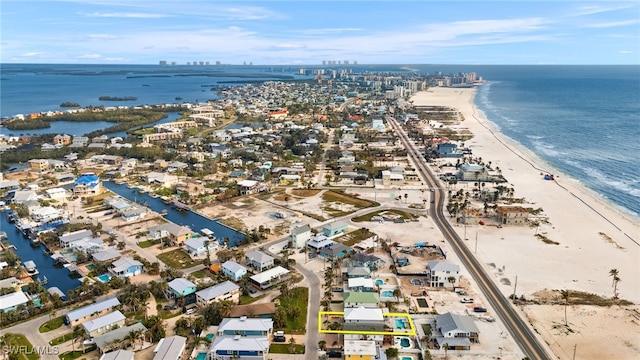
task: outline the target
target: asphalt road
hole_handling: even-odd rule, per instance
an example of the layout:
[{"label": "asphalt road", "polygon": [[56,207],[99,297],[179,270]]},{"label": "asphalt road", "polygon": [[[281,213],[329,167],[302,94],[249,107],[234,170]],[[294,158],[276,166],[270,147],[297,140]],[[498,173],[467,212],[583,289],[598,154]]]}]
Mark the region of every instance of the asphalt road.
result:
[{"label": "asphalt road", "polygon": [[524,354],[531,359],[549,359],[548,352],[525,321],[524,322],[510,302],[500,291],[498,287],[484,270],[479,262],[450,225],[443,212],[446,195],[445,190],[438,186],[438,180],[425,164],[421,155],[395,119],[387,116],[387,120],[396,131],[408,152],[409,157],[413,160],[420,175],[428,186],[433,190],[433,201],[430,205],[430,211],[434,221],[476,282],[496,313],[501,319]]}]

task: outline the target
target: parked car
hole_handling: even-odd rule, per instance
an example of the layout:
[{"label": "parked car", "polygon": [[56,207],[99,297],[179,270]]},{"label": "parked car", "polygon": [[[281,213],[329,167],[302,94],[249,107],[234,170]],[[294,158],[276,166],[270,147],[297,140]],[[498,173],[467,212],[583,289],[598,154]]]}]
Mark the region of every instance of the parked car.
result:
[{"label": "parked car", "polygon": [[473,311],[479,313],[483,313],[487,312],[487,309],[483,307],[474,307]]},{"label": "parked car", "polygon": [[474,301],[474,299],[472,298],[468,298],[466,297],[460,300],[461,303],[473,303]]},{"label": "parked car", "polygon": [[331,290],[334,292],[342,292],[344,291],[343,288],[337,287],[335,287]]},{"label": "parked car", "polygon": [[274,342],[286,342],[286,337],[284,336],[274,336],[273,339]]}]

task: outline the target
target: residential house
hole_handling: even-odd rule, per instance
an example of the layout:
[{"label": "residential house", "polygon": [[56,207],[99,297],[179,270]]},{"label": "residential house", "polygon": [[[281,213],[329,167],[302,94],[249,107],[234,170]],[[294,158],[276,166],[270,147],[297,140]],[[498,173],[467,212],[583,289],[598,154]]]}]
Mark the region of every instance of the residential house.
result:
[{"label": "residential house", "polygon": [[117,260],[122,255],[117,250],[111,249],[107,249],[99,252],[96,252],[91,255],[94,261],[105,263],[110,261]]},{"label": "residential house", "polygon": [[31,171],[37,172],[40,173],[44,173],[48,171],[50,167],[49,164],[48,160],[44,159],[33,159],[28,161],[29,169]]},{"label": "residential house", "polygon": [[239,303],[240,291],[239,286],[230,281],[225,281],[223,282],[202,290],[196,292],[196,301],[198,305],[204,307],[214,302],[229,301],[235,304]]},{"label": "residential house", "polygon": [[371,278],[371,271],[369,268],[363,267],[357,266],[359,267],[351,267],[343,268],[343,273],[344,275],[345,273],[348,278]]},{"label": "residential house", "polygon": [[348,227],[348,223],[345,221],[335,221],[322,226],[322,231],[324,235],[328,237],[332,237],[336,235],[341,233],[345,233]]},{"label": "residential house", "polygon": [[273,331],[273,319],[255,318],[248,318],[244,316],[237,318],[224,318],[220,323],[218,327],[217,334],[219,336],[236,336],[234,335],[257,337],[269,336]]},{"label": "residential house", "polygon": [[134,360],[134,352],[125,350],[115,350],[117,351],[113,351],[103,354],[100,358],[100,360]]},{"label": "residential house", "polygon": [[101,301],[70,311],[66,314],[64,319],[66,324],[70,326],[70,327],[74,327],[85,321],[107,313],[112,311],[113,309],[121,304],[119,300],[115,297]]},{"label": "residential house", "polygon": [[349,258],[349,262],[352,266],[361,267],[365,267],[373,271],[384,266],[385,262],[383,259],[371,254],[368,254],[360,252],[356,252]]},{"label": "residential house", "polygon": [[239,182],[238,183],[240,194],[241,195],[249,195],[258,192],[259,184],[257,181],[253,180],[243,180]]},{"label": "residential house", "polygon": [[[360,340],[362,336],[356,332],[361,331],[374,331],[383,332],[385,328],[383,309],[379,308],[366,308],[362,306],[355,308],[344,308],[344,323],[343,328],[351,333],[344,335],[344,340]],[[370,340],[374,340],[377,344],[382,345],[383,335],[366,335]]]},{"label": "residential house", "polygon": [[249,267],[253,269],[258,272],[262,272],[274,266],[274,258],[260,251],[256,250],[250,250],[245,255],[245,264]]},{"label": "residential house", "polygon": [[148,236],[154,239],[161,239],[165,238],[169,239],[172,243],[179,246],[183,244],[186,240],[190,238],[193,233],[188,227],[182,226],[177,225],[173,223],[165,223],[149,227],[148,232]]},{"label": "residential house", "polygon": [[113,262],[109,268],[109,273],[113,275],[121,278],[130,277],[142,274],[143,270],[143,264],[136,260],[131,257],[126,257]]},{"label": "residential house", "polygon": [[96,318],[83,322],[82,325],[86,333],[91,337],[103,334],[115,328],[124,326],[126,317],[119,311],[115,311]]},{"label": "residential house", "polygon": [[358,291],[363,292],[372,292],[375,288],[375,284],[373,279],[361,277],[351,278],[347,279],[348,287],[349,291],[358,292]]},{"label": "residential house", "polygon": [[280,266],[275,267],[255,275],[251,276],[249,279],[252,284],[262,290],[269,288],[278,283],[282,281],[287,279],[290,275],[290,271]]},{"label": "residential house", "polygon": [[335,243],[329,247],[322,248],[319,252],[319,256],[324,258],[328,260],[336,260],[345,257],[348,253],[352,252],[352,249],[345,245],[341,243]]},{"label": "residential house", "polygon": [[330,247],[336,243],[332,240],[328,239],[328,237],[324,235],[321,234],[316,236],[307,242],[307,246],[308,250],[312,253],[318,253],[323,249]]},{"label": "residential house", "polygon": [[158,344],[153,351],[155,354],[153,360],[179,360],[181,359],[186,347],[186,338],[181,336],[174,335],[174,336],[167,337],[160,340]]},{"label": "residential house", "polygon": [[83,174],[75,180],[73,190],[74,195],[82,197],[87,196],[93,196],[101,194],[103,190],[101,181],[98,176],[92,173]]},{"label": "residential house", "polygon": [[436,154],[437,152],[438,157],[443,158],[460,158],[464,155],[463,154],[461,150],[457,149],[457,145],[449,142],[444,142],[437,145]]},{"label": "residential house", "polygon": [[11,293],[0,296],[0,309],[3,312],[8,312],[17,309],[21,305],[26,305],[28,301],[30,301],[29,297],[25,293],[21,291]]},{"label": "residential house", "polygon": [[201,236],[196,238],[190,238],[185,241],[183,245],[183,249],[192,257],[200,257],[204,256],[208,254],[212,254],[216,252],[218,247],[216,241],[209,238],[205,236]]},{"label": "residential house", "polygon": [[143,333],[147,331],[147,329],[141,322],[137,322],[132,325],[128,326],[120,327],[116,329],[97,336],[93,338],[93,340],[101,353],[103,353],[117,348],[122,346],[121,341],[123,340],[132,333],[136,333],[138,332]]},{"label": "residential house", "polygon": [[56,145],[61,145],[63,146],[68,145],[71,143],[72,137],[69,135],[63,134],[65,135],[58,135],[54,136],[53,140],[53,144]]},{"label": "residential house", "polygon": [[454,314],[448,311],[447,313],[436,316],[436,325],[431,338],[439,349],[446,345],[449,350],[469,350],[472,343],[477,343],[479,340],[479,331],[472,318],[468,316]]},{"label": "residential house", "polygon": [[7,199],[7,203],[22,204],[29,202],[38,200],[38,196],[36,192],[31,190],[16,190],[9,193]]},{"label": "residential house", "polygon": [[158,185],[162,187],[170,189],[177,185],[178,181],[178,177],[170,174],[157,172],[150,172],[140,177],[150,185]]},{"label": "residential house", "polygon": [[375,292],[352,291],[344,293],[344,308],[356,308],[360,307],[369,308],[378,308],[380,301],[379,295]]},{"label": "residential house", "polygon": [[527,223],[529,212],[524,208],[520,206],[500,206],[496,208],[496,212],[498,216],[500,224],[507,225],[523,225]]},{"label": "residential house", "polygon": [[378,360],[378,348],[375,341],[371,340],[345,340],[343,349],[344,351],[345,360]]},{"label": "residential house", "polygon": [[440,261],[434,260],[427,262],[427,280],[430,287],[438,287],[453,288],[459,286],[460,274],[460,269],[459,265],[446,261]]},{"label": "residential house", "polygon": [[291,240],[293,248],[300,248],[304,246],[306,242],[310,240],[312,235],[311,228],[309,224],[304,224],[306,225],[298,226],[294,227],[291,231]]},{"label": "residential house", "polygon": [[484,165],[464,163],[460,167],[456,175],[459,180],[464,181],[491,181],[491,176]]},{"label": "residential house", "polygon": [[87,229],[82,229],[84,230],[79,230],[72,232],[65,233],[59,237],[59,244],[61,248],[68,248],[73,242],[84,239],[89,239],[93,238],[93,234],[91,230]]},{"label": "residential house", "polygon": [[218,336],[213,339],[208,355],[208,359],[217,360],[266,360],[269,350],[270,343],[268,337],[225,336]]},{"label": "residential house", "polygon": [[224,274],[234,281],[238,281],[244,277],[247,273],[247,269],[241,265],[233,261],[229,260],[223,263],[221,267]]},{"label": "residential house", "polygon": [[184,278],[176,278],[168,283],[168,298],[179,298],[184,299],[183,304],[184,305],[192,304],[197,300],[195,295],[197,288],[195,284],[188,280]]}]

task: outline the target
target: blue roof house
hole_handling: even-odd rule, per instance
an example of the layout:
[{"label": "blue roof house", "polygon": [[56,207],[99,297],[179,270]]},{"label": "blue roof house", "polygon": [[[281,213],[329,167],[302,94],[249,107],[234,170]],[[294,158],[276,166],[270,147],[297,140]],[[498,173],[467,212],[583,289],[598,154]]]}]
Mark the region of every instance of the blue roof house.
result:
[{"label": "blue roof house", "polygon": [[79,196],[92,196],[100,194],[102,191],[101,181],[98,176],[92,173],[85,173],[75,180],[74,185],[73,191],[74,195]]},{"label": "blue roof house", "polygon": [[244,277],[247,273],[247,269],[241,265],[233,261],[226,261],[221,267],[224,274],[234,281],[238,281]]},{"label": "blue roof house", "polygon": [[457,145],[452,143],[446,142],[448,143],[441,143],[437,145],[437,152],[439,157],[442,158],[459,158],[463,155],[461,151],[457,149]]}]

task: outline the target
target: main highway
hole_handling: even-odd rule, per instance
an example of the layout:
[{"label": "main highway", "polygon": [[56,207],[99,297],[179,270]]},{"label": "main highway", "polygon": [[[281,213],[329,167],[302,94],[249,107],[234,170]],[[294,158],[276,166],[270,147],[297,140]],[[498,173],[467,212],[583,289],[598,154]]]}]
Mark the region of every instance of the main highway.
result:
[{"label": "main highway", "polygon": [[407,150],[409,156],[413,161],[420,176],[431,189],[432,199],[430,210],[433,220],[456,253],[477,284],[524,354],[530,359],[550,359],[545,348],[536,337],[527,323],[523,321],[510,302],[500,291],[498,287],[490,277],[453,228],[446,218],[443,211],[446,195],[445,190],[438,186],[438,180],[426,165],[421,154],[394,118],[387,117],[388,122],[396,132]]}]

